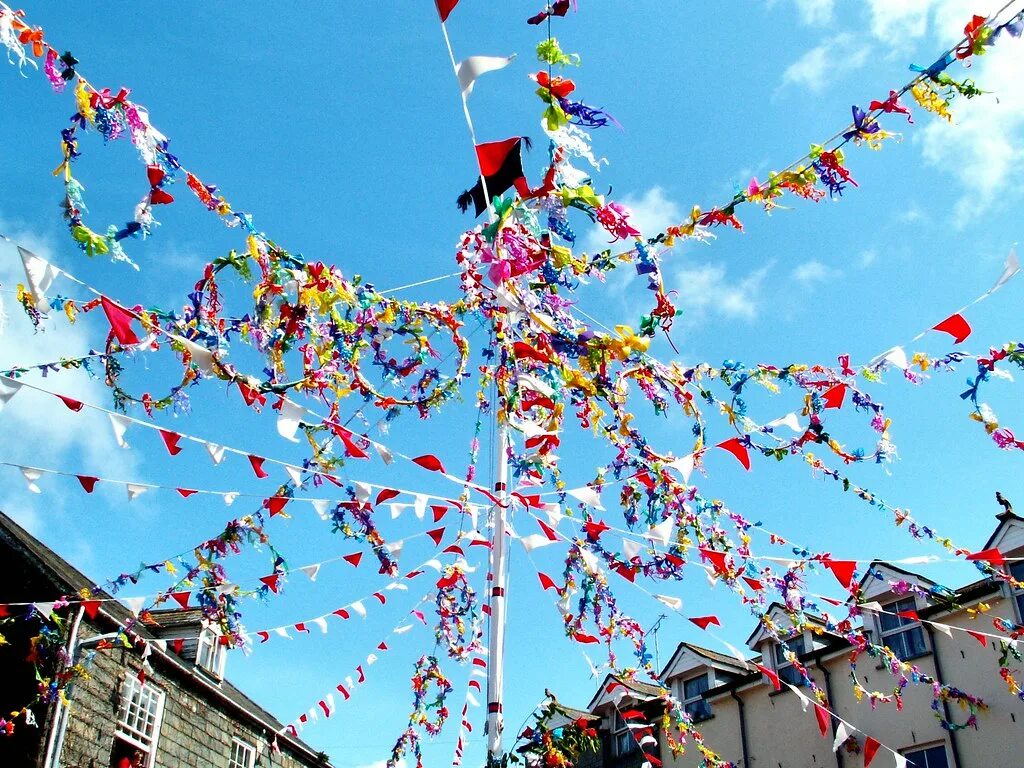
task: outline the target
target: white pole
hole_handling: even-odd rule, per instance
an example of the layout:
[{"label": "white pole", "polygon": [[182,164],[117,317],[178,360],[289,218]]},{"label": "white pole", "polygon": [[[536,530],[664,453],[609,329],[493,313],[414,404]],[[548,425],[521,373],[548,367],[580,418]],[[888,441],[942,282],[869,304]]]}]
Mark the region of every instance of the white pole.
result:
[{"label": "white pole", "polygon": [[510,496],[507,487],[509,470],[507,447],[508,435],[505,423],[499,423],[497,433],[497,440],[499,448],[497,480],[495,486],[496,495],[500,503],[496,505],[491,540],[491,575],[489,601],[490,610],[489,625],[487,694],[487,722],[486,727],[488,755],[488,766],[499,765],[502,759],[504,652],[506,617],[507,563],[508,547],[506,532],[506,516]]}]

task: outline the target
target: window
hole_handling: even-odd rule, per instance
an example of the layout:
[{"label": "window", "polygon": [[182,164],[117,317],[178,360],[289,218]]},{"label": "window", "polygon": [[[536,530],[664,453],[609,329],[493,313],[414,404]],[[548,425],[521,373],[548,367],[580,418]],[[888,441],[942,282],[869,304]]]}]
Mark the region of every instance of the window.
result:
[{"label": "window", "polygon": [[232,743],[231,757],[227,768],[253,768],[255,759],[255,748],[250,744],[235,738]]},{"label": "window", "polygon": [[913,598],[909,597],[895,602],[885,606],[886,613],[879,614],[881,629],[882,643],[891,650],[902,660],[916,657],[922,655],[927,651],[921,626],[915,619],[894,615],[902,611],[911,611],[916,609],[916,604]]},{"label": "window", "polygon": [[637,741],[632,732],[617,711],[614,716],[613,741],[613,750],[615,756],[622,756],[627,755],[639,749]]},{"label": "window", "polygon": [[[1024,589],[1013,591],[1017,608],[1019,621],[1024,622]],[[1024,561],[1017,561],[1011,565],[1010,572],[1015,581],[1024,582]]]},{"label": "window", "polygon": [[[775,670],[781,681],[796,686],[803,686],[805,682],[802,674],[786,657],[786,649],[781,643],[774,646]],[[788,649],[798,656],[805,652],[804,635],[797,635],[787,641]]]},{"label": "window", "polygon": [[226,653],[224,645],[220,642],[221,636],[209,628],[205,628],[201,631],[198,643],[196,662],[198,666],[219,679],[223,677]]},{"label": "window", "polygon": [[122,689],[122,699],[116,733],[117,738],[131,747],[142,751],[145,756],[144,765],[151,767],[154,763],[164,699],[163,691],[148,683],[140,683],[137,677],[131,676],[126,679]]},{"label": "window", "polygon": [[695,723],[710,718],[712,714],[709,702],[701,695],[709,689],[709,679],[707,673],[693,678],[683,681],[683,698],[684,708]]},{"label": "window", "polygon": [[908,761],[908,768],[948,768],[948,764],[945,746],[943,744],[930,747],[903,752]]}]

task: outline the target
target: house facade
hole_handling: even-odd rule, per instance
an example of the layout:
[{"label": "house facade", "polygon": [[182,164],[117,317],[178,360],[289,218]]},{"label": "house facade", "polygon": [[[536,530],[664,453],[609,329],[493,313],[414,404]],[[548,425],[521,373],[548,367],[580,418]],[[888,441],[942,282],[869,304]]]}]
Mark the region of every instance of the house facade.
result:
[{"label": "house facade", "polygon": [[[990,637],[976,637],[959,629],[996,634],[991,621],[994,616],[1024,624],[1024,591],[1012,591],[1006,583],[985,579],[959,588],[951,595],[923,576],[880,561],[869,565],[860,584],[868,609],[862,619],[874,643],[885,645],[932,677],[981,697],[989,708],[978,712],[978,728],[946,730],[932,708],[932,690],[926,683],[906,687],[902,713],[891,703],[872,708],[867,698],[858,701],[850,681],[850,645],[839,638],[815,630],[816,620],[808,615],[809,627],[792,635],[787,644],[828,697],[831,709],[840,717],[905,757],[912,768],[967,768],[1024,765],[1024,702],[1010,693],[1000,674],[998,642]],[[680,643],[660,675],[660,680],[684,706],[710,749],[742,768],[852,768],[863,765],[864,736],[858,733],[833,753],[837,721],[831,719],[832,732],[822,738],[815,716],[785,683],[802,686],[804,681],[779,643],[759,626],[747,641],[750,655],[742,661],[690,643]],[[618,711],[643,701],[644,696],[613,701],[604,684],[591,703],[590,711],[602,716],[601,731],[605,746],[603,766],[639,768],[645,761],[637,744],[630,740]],[[998,526],[982,549],[999,549],[1016,580],[1024,580],[1024,519],[1008,509],[997,517]],[[857,676],[866,689],[891,693],[897,680],[874,659],[864,654],[857,661]],[[696,768],[703,758],[691,745],[677,758],[661,743],[658,757],[665,768]],[[773,606],[768,614],[784,634],[790,622],[781,606]],[[944,706],[946,720],[964,724],[968,711]],[[770,669],[782,682],[780,691],[754,664]],[[893,766],[891,757],[879,753],[872,766]],[[1017,679],[1024,677],[1024,669],[1014,669]]]},{"label": "house facade", "polygon": [[[281,723],[224,678],[225,649],[203,625],[199,611],[155,611],[152,623],[134,625],[130,647],[117,641],[117,631],[132,620],[131,613],[108,595],[96,595],[100,603],[91,616],[76,602],[56,612],[69,629],[64,649],[71,664],[84,664],[88,674],[75,680],[66,705],[60,700],[34,707],[35,728],[19,720],[13,734],[0,737],[0,765],[11,768],[118,768],[135,758],[146,768],[329,768],[328,758],[283,731]],[[30,702],[38,688],[32,664],[26,662],[42,620],[20,618],[18,609],[30,602],[49,610],[48,603],[91,587],[92,581],[0,512],[0,605],[9,616],[0,626],[6,644],[0,644],[0,712],[10,713]]]}]

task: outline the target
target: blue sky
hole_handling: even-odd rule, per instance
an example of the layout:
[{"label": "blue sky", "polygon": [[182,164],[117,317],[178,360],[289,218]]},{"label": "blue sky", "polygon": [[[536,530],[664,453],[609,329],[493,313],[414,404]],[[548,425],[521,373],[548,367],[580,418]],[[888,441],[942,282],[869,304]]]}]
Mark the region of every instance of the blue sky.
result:
[{"label": "blue sky", "polygon": [[[78,2],[70,12],[43,4],[25,9],[55,45],[74,51],[91,83],[129,87],[181,158],[285,247],[390,288],[454,271],[453,244],[470,222],[453,203],[474,178],[473,158],[432,2],[278,6],[168,6],[155,16],[125,3]],[[740,209],[746,233],[723,232],[711,245],[684,245],[665,258],[665,274],[685,313],[673,335],[683,361],[832,362],[843,352],[862,362],[932,325],[990,287],[1019,231],[1019,173],[1024,162],[1024,44],[1005,40],[968,73],[992,95],[955,105],[952,127],[916,108],[913,127],[897,115],[883,124],[905,137],[880,151],[850,150],[847,163],[860,186],[834,202],[801,203],[767,216],[750,206]],[[631,206],[644,230],[679,221],[694,203],[707,207],[730,199],[735,186],[783,167],[847,122],[851,105],[882,97],[908,79],[908,63],[928,64],[956,38],[971,14],[991,11],[984,3],[871,1],[852,5],[825,1],[696,4],[582,0],[580,12],[555,26],[564,49],[581,53],[584,67],[572,74],[582,98],[613,113],[625,127],[594,132],[594,150],[611,161],[596,185]],[[0,123],[0,230],[128,304],[177,305],[190,290],[206,261],[243,243],[181,192],[152,240],[129,247],[142,271],[87,258],[71,246],[59,216],[58,134],[74,107],[70,95],[54,96],[40,73],[22,78],[11,66],[0,71],[4,110]],[[969,547],[982,545],[994,522],[993,490],[1019,497],[1019,456],[997,451],[958,399],[965,371],[915,387],[892,378],[872,391],[887,405],[901,459],[889,468],[856,467],[851,476]],[[15,472],[2,471],[1,506],[96,579],[186,549],[238,511],[152,492],[128,507],[120,490],[86,496],[70,484],[46,480],[43,496],[30,495]],[[710,459],[702,491],[804,545],[854,559],[942,554],[894,531],[885,517],[812,477],[798,461],[756,463],[747,475],[726,457]],[[138,429],[130,451],[117,450],[105,422],[23,391],[0,418],[11,435],[0,459],[151,482],[263,492],[237,459],[215,469],[195,446],[174,460]],[[424,582],[378,612],[321,637],[274,642],[228,661],[230,677],[283,719],[293,718],[347,676],[428,587]],[[539,105],[528,79],[539,31],[523,23],[538,3],[463,0],[448,24],[456,55],[519,53],[514,65],[479,82],[470,101],[481,141],[522,134],[539,138]],[[507,727],[513,730],[550,686],[564,701],[584,705],[597,685],[539,588],[530,563],[516,549],[512,564]],[[371,686],[303,736],[342,764],[367,765],[386,756],[411,703],[407,680],[416,656],[433,645],[425,631],[412,630],[373,669]],[[162,420],[163,425],[296,462],[302,453],[276,437],[272,418],[243,411],[236,395],[210,383],[194,397],[192,415]],[[96,229],[125,221],[144,188],[143,172],[127,142],[105,146],[92,134],[77,167]],[[342,563],[326,567],[315,585],[293,578],[284,597],[247,611],[250,629],[302,620],[363,596],[383,583]],[[88,316],[72,327],[59,319],[35,336],[10,294],[2,294],[9,319],[0,343],[0,367],[47,361],[102,345],[103,324]],[[465,401],[428,423],[404,416],[385,439],[410,453],[427,442],[455,467],[463,463],[474,418],[470,388]],[[273,540],[295,566],[352,551],[309,514],[271,524]],[[1023,285],[1018,281],[970,311],[973,352],[1017,338]],[[647,297],[639,282],[618,277],[587,290],[582,301],[607,324],[637,323]],[[688,616],[718,611],[728,640],[739,645],[753,627],[751,617],[696,579],[680,591]],[[61,373],[44,384],[107,406],[106,388],[80,373]],[[1020,396],[1009,383],[995,382],[991,405],[1009,425],[1024,419]],[[585,481],[609,456],[582,438],[567,478]],[[662,662],[679,639],[715,644],[674,615],[662,625]],[[141,387],[169,383],[166,364],[139,358],[126,377]],[[684,447],[680,422],[647,420],[644,427],[667,448]],[[624,606],[649,626],[662,606],[623,590]],[[397,467],[387,481],[428,492],[451,492]],[[455,298],[455,280],[408,291],[409,299]],[[13,250],[3,245],[0,280],[9,289],[20,279]],[[941,564],[928,574],[953,586],[971,578],[971,570]],[[794,408],[783,397],[751,406],[764,421]],[[451,730],[427,751],[429,762],[449,759],[455,736]],[[246,559],[232,575],[239,580],[263,575],[265,560]],[[950,345],[932,333],[913,348],[939,354]],[[545,161],[541,146],[525,159],[533,179]],[[845,427],[851,444],[871,437],[852,419]],[[414,528],[407,515],[387,528],[398,537]],[[537,561],[548,571],[559,570],[551,547]],[[428,555],[411,545],[402,562],[412,566]],[[452,670],[458,709],[466,674]],[[479,727],[466,761],[482,756]]]}]

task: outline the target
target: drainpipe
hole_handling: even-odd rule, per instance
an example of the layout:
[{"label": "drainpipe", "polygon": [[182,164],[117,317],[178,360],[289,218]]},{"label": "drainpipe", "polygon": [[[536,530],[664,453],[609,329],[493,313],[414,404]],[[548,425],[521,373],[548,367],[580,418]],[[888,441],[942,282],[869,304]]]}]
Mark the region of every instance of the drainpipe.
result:
[{"label": "drainpipe", "polygon": [[[932,649],[936,672],[936,677],[940,680],[944,680],[939,651],[934,634],[934,632],[930,624],[921,622],[928,636]],[[956,730],[948,730],[953,761],[953,768],[960,768],[961,764],[958,740],[958,735]],[[951,716],[949,706],[947,700],[942,701],[944,716],[947,722],[951,722]]]},{"label": "drainpipe", "polygon": [[[51,714],[47,735],[43,762],[36,765],[50,766],[52,761],[57,732],[62,726],[65,715],[65,710],[62,699],[58,696]],[[74,619],[66,648],[73,665],[73,657],[81,620],[84,614],[84,608],[80,606]]]},{"label": "drainpipe", "polygon": [[748,755],[748,747],[747,732],[745,714],[745,705],[741,697],[739,697],[734,689],[731,693],[731,697],[737,702],[738,708],[740,730],[742,757],[742,763],[745,768],[749,768]]},{"label": "drainpipe", "polygon": [[[817,667],[823,674],[825,685],[826,695],[830,705],[834,708],[834,700],[831,682],[831,674],[823,664],[820,656],[815,663]],[[834,752],[836,759],[837,768],[843,768],[844,764],[844,758],[841,747]],[[837,728],[836,721],[830,717],[833,739],[835,739]]]},{"label": "drainpipe", "polygon": [[[43,764],[44,768],[60,768],[60,757],[62,750],[68,722],[68,708],[58,699],[54,719],[54,724],[48,736],[47,748]],[[106,640],[112,640],[118,637],[119,633],[109,633],[80,640],[76,638],[82,614],[85,609],[80,609],[68,645],[70,665],[74,666],[77,662],[77,658],[82,648]]]}]

